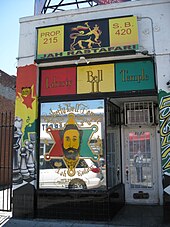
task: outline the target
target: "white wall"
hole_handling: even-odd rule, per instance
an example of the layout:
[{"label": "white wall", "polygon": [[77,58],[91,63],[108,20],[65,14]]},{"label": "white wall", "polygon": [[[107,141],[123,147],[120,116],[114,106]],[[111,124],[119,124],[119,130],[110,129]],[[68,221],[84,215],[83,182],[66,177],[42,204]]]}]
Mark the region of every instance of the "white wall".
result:
[{"label": "white wall", "polygon": [[139,50],[148,50],[150,54],[154,54],[156,58],[158,77],[158,89],[162,89],[166,91],[170,91],[166,84],[167,81],[170,80],[170,72],[169,68],[170,64],[170,31],[169,27],[170,19],[170,0],[150,0],[144,1],[138,1],[98,6],[81,9],[71,10],[30,17],[20,18],[20,36],[19,45],[18,62],[18,66],[22,66],[27,65],[35,63],[34,62],[36,51],[36,27],[42,27],[47,26],[64,24],[79,21],[91,20],[95,19],[119,17],[129,15],[135,15],[138,17],[139,37]]}]

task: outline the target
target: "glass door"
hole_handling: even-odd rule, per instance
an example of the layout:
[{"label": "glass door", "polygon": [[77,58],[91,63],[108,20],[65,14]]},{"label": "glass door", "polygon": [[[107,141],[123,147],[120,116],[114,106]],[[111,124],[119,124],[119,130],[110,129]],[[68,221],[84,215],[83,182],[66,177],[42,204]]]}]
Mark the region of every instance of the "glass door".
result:
[{"label": "glass door", "polygon": [[155,134],[155,130],[148,127],[142,127],[138,128],[133,128],[125,129],[125,136],[124,159],[124,174],[125,190],[126,202],[128,203],[153,204],[158,203],[158,197],[157,174],[157,156],[156,147]]}]

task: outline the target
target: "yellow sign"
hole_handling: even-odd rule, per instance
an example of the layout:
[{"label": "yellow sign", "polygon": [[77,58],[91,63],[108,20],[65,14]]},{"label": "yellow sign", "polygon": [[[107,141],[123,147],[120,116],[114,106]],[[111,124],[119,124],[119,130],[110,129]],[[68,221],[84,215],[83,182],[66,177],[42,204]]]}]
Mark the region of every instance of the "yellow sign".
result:
[{"label": "yellow sign", "polygon": [[84,22],[78,21],[80,22],[71,23],[63,25],[59,25],[42,28],[41,27],[37,29],[37,49],[36,58],[37,62],[40,61],[44,61],[49,59],[53,61],[64,58],[74,58],[75,56],[94,55],[102,55],[104,56],[110,53],[118,55],[119,54],[130,52],[134,53],[138,48],[138,33],[137,16],[129,16],[127,17],[115,18],[96,20],[92,20]]},{"label": "yellow sign", "polygon": [[137,17],[135,16],[131,17],[127,17],[114,19],[110,19],[109,22],[109,26],[110,46],[130,45],[138,44],[138,36],[137,21]]},{"label": "yellow sign", "polygon": [[90,93],[109,92],[114,92],[115,90],[114,68],[114,64],[103,64],[103,65],[83,66],[77,67],[77,94]]},{"label": "yellow sign", "polygon": [[50,53],[63,52],[64,50],[64,27],[63,25],[61,26],[55,26],[43,28],[39,28],[38,31],[38,41],[37,54],[45,54]]}]

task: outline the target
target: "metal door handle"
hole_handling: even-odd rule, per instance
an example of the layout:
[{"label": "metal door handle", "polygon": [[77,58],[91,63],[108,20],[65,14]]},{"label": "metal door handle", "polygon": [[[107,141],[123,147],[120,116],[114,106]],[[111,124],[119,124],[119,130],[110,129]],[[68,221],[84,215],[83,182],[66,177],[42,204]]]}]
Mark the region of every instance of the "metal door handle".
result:
[{"label": "metal door handle", "polygon": [[129,171],[128,167],[126,167],[126,178],[128,182]]},{"label": "metal door handle", "polygon": [[120,170],[118,165],[117,170],[117,178],[119,182],[120,173]]}]

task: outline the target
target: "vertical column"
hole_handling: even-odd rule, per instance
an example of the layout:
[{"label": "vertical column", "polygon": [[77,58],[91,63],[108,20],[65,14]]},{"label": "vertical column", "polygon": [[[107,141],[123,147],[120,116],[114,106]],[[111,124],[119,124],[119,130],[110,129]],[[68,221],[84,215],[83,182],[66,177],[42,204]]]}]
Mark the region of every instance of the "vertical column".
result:
[{"label": "vertical column", "polygon": [[35,146],[36,148],[37,120],[38,110],[37,105],[37,67],[33,64],[22,67],[19,67],[17,71],[16,91],[15,114],[15,120],[14,124],[15,130],[14,129],[13,156],[13,196],[14,194],[13,203],[13,217],[34,217],[35,209],[35,196],[36,174],[37,169],[36,166],[36,153]]}]

